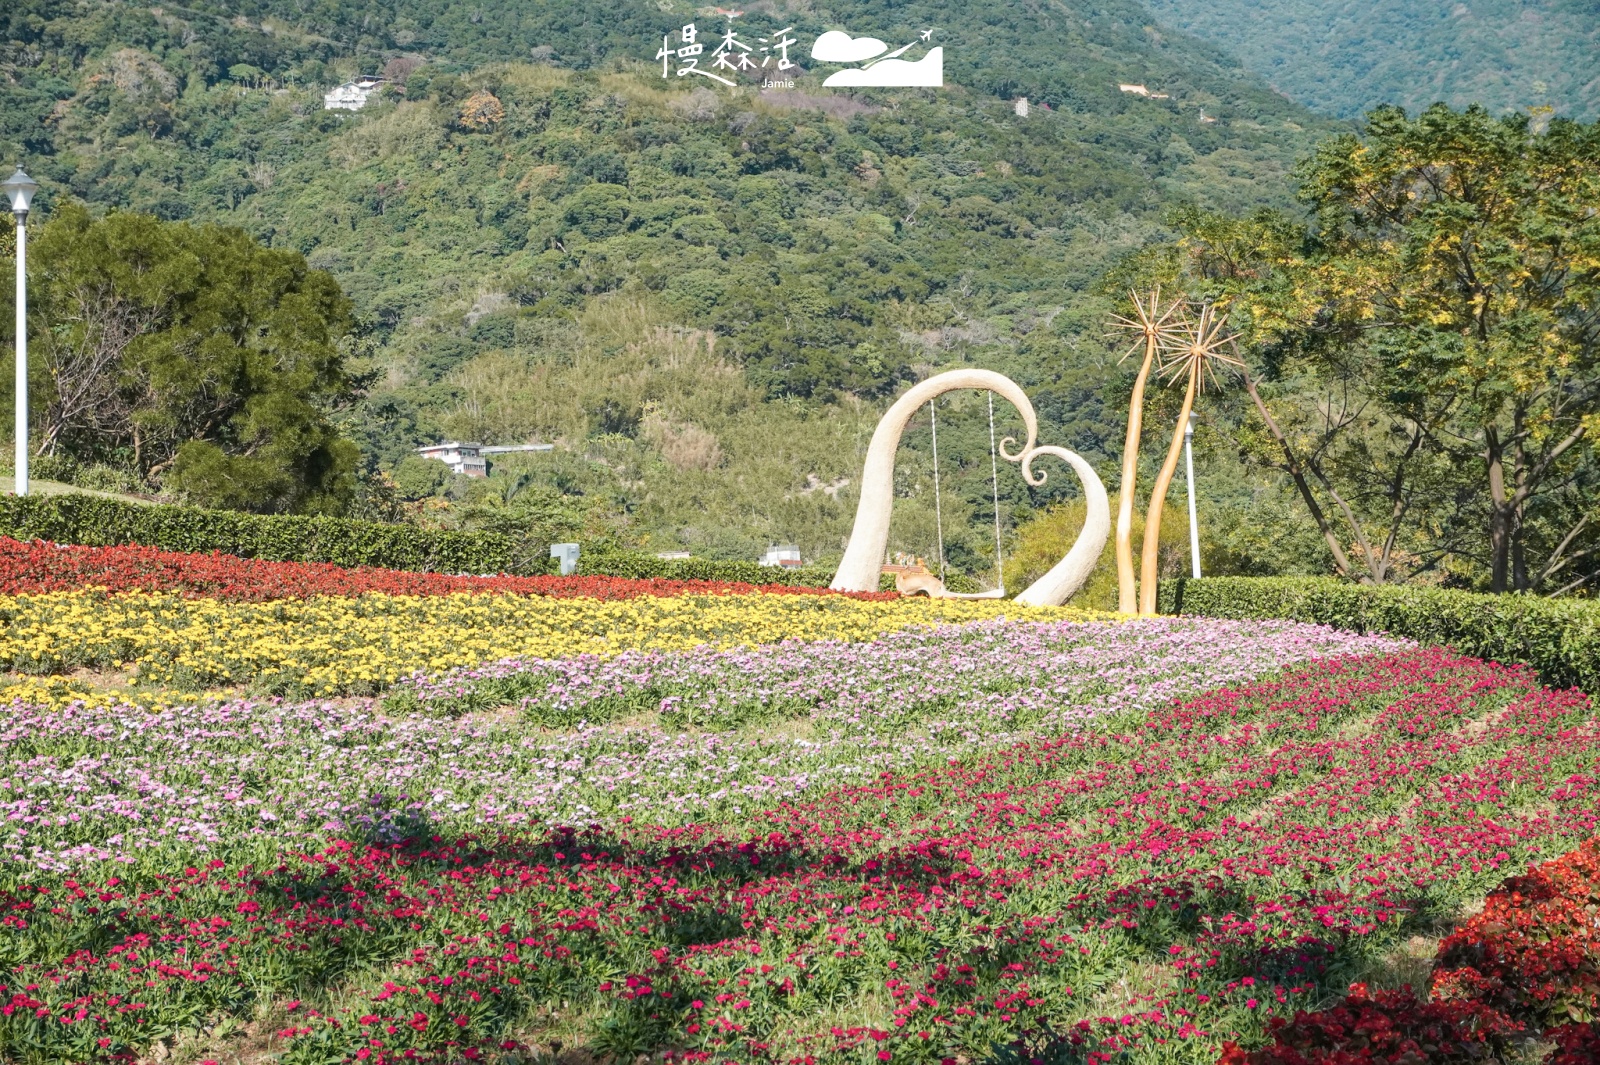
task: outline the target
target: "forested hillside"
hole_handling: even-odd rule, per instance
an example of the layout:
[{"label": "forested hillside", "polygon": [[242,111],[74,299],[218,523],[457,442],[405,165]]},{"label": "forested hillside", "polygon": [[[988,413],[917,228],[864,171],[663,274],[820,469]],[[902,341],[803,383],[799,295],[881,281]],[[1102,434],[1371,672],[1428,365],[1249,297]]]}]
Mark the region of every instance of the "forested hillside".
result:
[{"label": "forested hillside", "polygon": [[1378,104],[1393,103],[1415,112],[1438,100],[1459,107],[1478,102],[1497,112],[1549,106],[1561,115],[1590,119],[1600,116],[1600,4],[1592,0],[1439,0],[1427,4],[1404,0],[1149,0],[1149,7],[1162,22],[1222,45],[1288,95],[1322,112],[1354,118]]},{"label": "forested hillside", "polygon": [[[1048,439],[1083,449],[1104,466],[1120,422],[1122,374],[1101,336],[1107,300],[1094,289],[1112,262],[1159,233],[1164,210],[1181,201],[1229,211],[1289,202],[1288,166],[1327,128],[1203,45],[1152,29],[1136,4],[836,4],[744,16],[754,34],[792,20],[803,40],[829,25],[907,42],[930,27],[948,50],[946,89],[834,93],[803,69],[789,92],[662,77],[650,59],[663,33],[696,16],[689,10],[526,2],[488,6],[432,2],[210,5],[209,9],[32,0],[7,15],[4,149],[44,182],[48,197],[241,226],[268,244],[295,249],[340,279],[366,325],[349,350],[367,397],[342,419],[372,468],[395,469],[414,446],[448,433],[505,443],[549,438],[562,445],[502,491],[535,482],[582,494],[650,545],[748,557],[770,538],[797,538],[812,557],[838,550],[849,520],[859,448],[880,408],[901,385],[939,366],[973,361],[1014,375],[1036,399]],[[987,422],[980,401],[953,403],[941,430],[951,557],[979,570],[989,509]],[[907,459],[899,543],[930,555],[934,544],[928,463]],[[361,114],[323,111],[320,92],[351,74],[387,70],[393,81]],[[1031,493],[1012,470],[1001,486],[1007,525],[1071,488],[1067,476]],[[1143,81],[1168,100],[1119,93],[1118,80]],[[907,445],[926,449],[925,423]]]}]

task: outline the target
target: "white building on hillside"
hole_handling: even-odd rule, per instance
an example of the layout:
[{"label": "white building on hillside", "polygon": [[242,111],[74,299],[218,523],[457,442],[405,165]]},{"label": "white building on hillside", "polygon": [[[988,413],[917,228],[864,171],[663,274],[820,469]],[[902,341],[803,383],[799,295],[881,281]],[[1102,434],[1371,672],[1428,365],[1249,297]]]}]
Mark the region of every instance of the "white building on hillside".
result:
[{"label": "white building on hillside", "polygon": [[374,76],[363,76],[355,80],[338,86],[324,94],[324,110],[340,109],[357,110],[363,109],[370,97],[382,89],[382,79]]},{"label": "white building on hillside", "polygon": [[789,544],[771,545],[759,560],[759,565],[766,566],[797,567],[803,564],[800,550],[797,545]]},{"label": "white building on hillside", "polygon": [[454,473],[477,477],[485,477],[487,473],[487,460],[482,456],[483,446],[478,442],[469,442],[448,441],[438,444],[416,448],[418,454],[425,459],[435,459],[446,463]]},{"label": "white building on hillside", "polygon": [[477,477],[487,477],[487,456],[512,453],[545,452],[554,450],[554,444],[536,444],[485,446],[477,442],[446,441],[441,443],[416,448],[417,454],[426,459],[434,459],[447,463],[454,473]]}]

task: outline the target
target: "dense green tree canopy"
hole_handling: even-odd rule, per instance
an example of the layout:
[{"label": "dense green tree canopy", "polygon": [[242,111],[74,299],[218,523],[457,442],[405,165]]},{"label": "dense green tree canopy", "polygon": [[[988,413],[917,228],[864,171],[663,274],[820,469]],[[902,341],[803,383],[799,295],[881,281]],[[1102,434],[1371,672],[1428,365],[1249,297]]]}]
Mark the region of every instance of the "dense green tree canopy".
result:
[{"label": "dense green tree canopy", "polygon": [[1443,3],[1418,3],[1413,0],[1146,0],[1154,15],[1165,23],[1222,45],[1288,95],[1322,112],[1353,118],[1380,104],[1397,104],[1414,112],[1441,101],[1458,108],[1477,102],[1495,113],[1549,106],[1561,115],[1590,120],[1600,116],[1600,19],[1593,0],[1455,0]]},{"label": "dense green tree canopy", "polygon": [[1495,118],[1478,107],[1459,112],[1440,105],[1411,120],[1395,108],[1372,113],[1365,136],[1327,140],[1301,169],[1302,195],[1316,217],[1309,228],[1270,213],[1245,221],[1192,214],[1187,223],[1193,267],[1236,301],[1268,380],[1286,386],[1278,404],[1262,404],[1265,454],[1279,454],[1314,510],[1319,497],[1349,550],[1339,567],[1381,581],[1404,551],[1417,572],[1442,571],[1498,589],[1557,591],[1583,587],[1600,575],[1600,468],[1594,438],[1600,427],[1600,126],[1557,120],[1541,133],[1524,117]]},{"label": "dense green tree canopy", "polygon": [[[721,28],[683,0],[594,6],[528,0],[488,7],[451,0],[364,0],[292,5],[275,0],[150,9],[106,0],[29,0],[7,13],[0,137],[47,185],[40,214],[70,195],[98,214],[114,209],[235,227],[336,277],[361,321],[341,371],[371,385],[352,408],[331,413],[347,387],[307,383],[318,418],[335,420],[364,453],[366,483],[439,435],[559,444],[543,457],[497,463],[609,515],[641,543],[749,558],[771,540],[798,540],[812,557],[838,550],[850,518],[859,449],[876,411],[907,381],[949,365],[978,363],[1009,373],[1033,395],[1047,438],[1112,464],[1130,378],[1100,338],[1111,302],[1100,280],[1137,249],[1171,239],[1163,219],[1175,203],[1234,219],[1268,207],[1295,256],[1309,254],[1289,175],[1294,160],[1343,127],[1319,120],[1210,47],[1158,27],[1137,3],[1058,0],[1038,5],[833,2],[749,12],[745,20],[792,19],[802,39],[834,25],[900,42],[931,28],[948,49],[944,90],[836,92],[802,59],[792,91],[666,78],[649,61],[661,34],[694,19],[710,34]],[[1386,555],[1381,534],[1363,555],[1293,513],[1279,480],[1244,473],[1205,428],[1198,458],[1220,553],[1248,569],[1372,568],[1428,574],[1459,554],[1470,505],[1443,467],[1405,482],[1428,496],[1405,515],[1461,512],[1429,554],[1415,536]],[[954,396],[939,417],[947,551],[959,568],[990,571],[987,413],[981,399]],[[245,486],[270,507],[323,506],[242,460],[287,468],[245,437],[262,414],[230,417],[232,437],[147,459],[146,436],[176,433],[152,421],[118,453],[219,502],[226,484]],[[926,424],[907,435],[896,545],[930,556],[936,545]],[[1067,476],[1034,490],[1002,468],[998,492],[1005,528],[1074,493]],[[392,81],[360,114],[323,111],[320,92],[354,74],[383,71]],[[1287,374],[1260,377],[1258,390],[1297,427],[1320,408]],[[1372,466],[1397,421],[1338,452],[1342,471]],[[1364,379],[1382,345],[1345,345],[1344,376]],[[403,475],[405,496],[456,490],[412,466]],[[1118,91],[1121,82],[1145,83],[1164,100]],[[1208,400],[1206,417],[1224,425],[1236,413]],[[291,449],[314,455],[318,430],[298,439]]]},{"label": "dense green tree canopy", "polygon": [[[1282,177],[1319,128],[1316,120],[1225,60],[1179,35],[1153,35],[1136,4],[839,5],[794,13],[802,38],[836,22],[900,41],[931,27],[949,47],[945,90],[846,94],[821,88],[822,72],[801,69],[789,93],[664,79],[649,61],[661,32],[700,18],[688,5],[620,4],[601,18],[581,5],[521,2],[498,7],[400,0],[392,4],[264,5],[150,10],[97,1],[42,7],[0,93],[18,92],[42,156],[27,156],[51,198],[70,193],[92,206],[240,226],[268,245],[296,250],[340,280],[365,324],[349,365],[374,386],[342,422],[375,466],[391,469],[420,443],[447,434],[560,443],[532,474],[597,501],[650,543],[750,558],[772,540],[799,540],[811,556],[837,551],[848,528],[861,427],[903,382],[943,365],[977,362],[1009,372],[1034,394],[1049,436],[1102,458],[1114,437],[1122,378],[1098,340],[1104,304],[1093,281],[1120,254],[1159,234],[1163,204],[1184,197],[1229,210],[1289,201]],[[988,436],[982,403],[957,399],[940,415],[946,543],[961,567],[988,569]],[[908,436],[897,532],[902,546],[930,556],[936,546],[926,425]],[[360,115],[322,111],[320,91],[360,71],[396,78]],[[1003,470],[1000,492],[1005,527],[1074,489],[1065,476],[1036,491]],[[655,329],[714,335],[715,357],[689,361]],[[1137,98],[1116,90],[1119,80],[1147,81],[1168,100]],[[678,386],[691,363],[703,378]]]},{"label": "dense green tree canopy", "polygon": [[214,505],[276,511],[339,510],[352,491],[357,450],[329,422],[330,408],[353,395],[339,345],[352,325],[350,305],[331,275],[308,268],[299,253],[263,248],[238,228],[163,222],[149,215],[116,211],[98,220],[76,202],[59,203],[30,246],[32,357],[42,386],[32,400],[38,447],[44,454],[117,462],[196,501]]}]

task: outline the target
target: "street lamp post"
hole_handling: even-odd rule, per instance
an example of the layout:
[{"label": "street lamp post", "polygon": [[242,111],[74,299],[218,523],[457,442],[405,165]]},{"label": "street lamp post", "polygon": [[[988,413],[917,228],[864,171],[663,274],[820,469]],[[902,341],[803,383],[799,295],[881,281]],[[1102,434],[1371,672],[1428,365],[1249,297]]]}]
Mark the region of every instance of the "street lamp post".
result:
[{"label": "street lamp post", "polygon": [[1192,572],[1194,578],[1201,577],[1201,568],[1196,509],[1195,481],[1192,457],[1192,441],[1197,414],[1191,410],[1185,429],[1185,454],[1188,489],[1188,509]]},{"label": "street lamp post", "polygon": [[16,220],[16,281],[15,440],[15,491],[18,496],[27,496],[29,487],[28,460],[28,386],[26,296],[26,220],[33,197],[39,186],[18,166],[14,174],[0,186],[8,198]]}]

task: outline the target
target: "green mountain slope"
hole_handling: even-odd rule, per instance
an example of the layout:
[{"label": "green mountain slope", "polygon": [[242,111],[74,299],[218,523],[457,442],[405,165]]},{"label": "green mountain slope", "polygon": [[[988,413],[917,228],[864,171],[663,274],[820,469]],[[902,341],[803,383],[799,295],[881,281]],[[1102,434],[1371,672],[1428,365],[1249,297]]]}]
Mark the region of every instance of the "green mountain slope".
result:
[{"label": "green mountain slope", "polygon": [[[876,411],[905,383],[941,366],[978,363],[1015,375],[1037,400],[1047,439],[1084,450],[1109,471],[1125,382],[1100,335],[1106,303],[1093,286],[1117,258],[1159,235],[1163,210],[1182,200],[1235,209],[1288,201],[1287,168],[1325,126],[1201,43],[1152,30],[1145,10],[1130,3],[817,4],[798,14],[747,12],[752,34],[792,21],[802,42],[830,26],[904,43],[930,27],[948,48],[947,88],[836,93],[803,68],[785,92],[662,76],[650,59],[663,33],[704,16],[622,2],[605,14],[556,3],[233,4],[202,10],[28,0],[34,7],[10,21],[5,136],[56,196],[64,190],[93,204],[238,224],[269,243],[296,248],[339,278],[371,326],[355,350],[372,386],[348,427],[376,465],[391,469],[416,445],[447,433],[499,442],[556,439],[561,450],[527,463],[528,477],[603,500],[653,545],[748,557],[768,539],[798,539],[809,556],[838,550],[852,514],[851,480]],[[949,553],[962,567],[982,569],[989,498],[987,410],[978,399],[953,402],[939,417]],[[900,545],[931,556],[936,541],[925,423],[911,434],[896,535]],[[322,111],[320,91],[348,75],[386,67],[406,80],[358,115]],[[1035,491],[1010,472],[1000,485],[1006,525],[1072,488],[1062,473]],[[1169,95],[1160,101],[1117,91],[1125,79]]]},{"label": "green mountain slope", "polygon": [[1321,112],[1353,117],[1380,103],[1396,103],[1414,112],[1440,100],[1458,107],[1479,102],[1497,111],[1549,106],[1566,116],[1590,120],[1600,114],[1600,4],[1592,0],[1448,0],[1421,4],[1400,0],[1150,0],[1149,7],[1163,22],[1226,47],[1283,92]]}]

